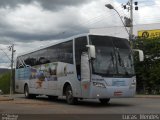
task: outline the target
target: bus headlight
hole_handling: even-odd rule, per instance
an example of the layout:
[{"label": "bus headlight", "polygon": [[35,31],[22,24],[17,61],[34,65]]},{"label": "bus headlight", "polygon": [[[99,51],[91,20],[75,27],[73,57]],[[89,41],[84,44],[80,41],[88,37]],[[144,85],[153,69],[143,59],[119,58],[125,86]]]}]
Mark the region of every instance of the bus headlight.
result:
[{"label": "bus headlight", "polygon": [[104,84],[102,83],[97,82],[93,82],[93,85],[97,87],[99,87],[106,88]]}]

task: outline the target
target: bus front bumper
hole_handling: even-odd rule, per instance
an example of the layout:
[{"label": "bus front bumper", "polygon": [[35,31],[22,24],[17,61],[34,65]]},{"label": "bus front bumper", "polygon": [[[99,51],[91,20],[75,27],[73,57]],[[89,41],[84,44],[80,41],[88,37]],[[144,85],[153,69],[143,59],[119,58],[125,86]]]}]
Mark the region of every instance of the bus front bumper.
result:
[{"label": "bus front bumper", "polygon": [[92,88],[90,92],[90,98],[121,98],[134,97],[136,90],[136,86],[118,86],[120,87],[116,86],[108,86],[105,88],[101,87],[91,86]]}]

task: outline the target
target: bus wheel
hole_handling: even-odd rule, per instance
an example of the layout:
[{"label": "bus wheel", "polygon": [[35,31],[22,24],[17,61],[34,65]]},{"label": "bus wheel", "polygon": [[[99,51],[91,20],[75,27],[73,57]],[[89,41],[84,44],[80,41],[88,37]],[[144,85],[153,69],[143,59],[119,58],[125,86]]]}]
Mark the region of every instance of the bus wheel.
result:
[{"label": "bus wheel", "polygon": [[71,104],[76,104],[78,100],[77,98],[73,97],[73,94],[71,86],[69,86],[71,85],[67,86],[66,91],[66,99],[67,103],[73,105]]},{"label": "bus wheel", "polygon": [[110,98],[106,98],[102,99],[100,99],[98,100],[102,103],[100,104],[108,104],[110,100]]},{"label": "bus wheel", "polygon": [[29,98],[29,90],[28,85],[25,85],[24,90],[24,94],[26,98]]},{"label": "bus wheel", "polygon": [[36,98],[36,95],[32,94],[29,94],[29,90],[28,85],[25,85],[24,90],[24,94],[26,98]]}]

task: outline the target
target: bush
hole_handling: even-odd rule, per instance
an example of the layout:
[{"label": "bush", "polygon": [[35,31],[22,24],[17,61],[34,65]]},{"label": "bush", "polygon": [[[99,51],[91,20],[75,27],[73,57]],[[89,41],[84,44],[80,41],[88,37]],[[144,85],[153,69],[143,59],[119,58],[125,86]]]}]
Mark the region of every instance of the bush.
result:
[{"label": "bush", "polygon": [[8,94],[10,90],[10,74],[8,71],[7,73],[1,74],[0,77],[0,91],[1,89],[4,94]]},{"label": "bush", "polygon": [[137,79],[137,92],[142,93],[142,90],[144,94],[160,94],[160,60],[160,38],[154,38],[152,39],[139,39],[135,41],[134,42],[133,47],[134,45],[134,48],[143,50],[145,57],[144,61],[143,62],[135,61],[135,67]]}]

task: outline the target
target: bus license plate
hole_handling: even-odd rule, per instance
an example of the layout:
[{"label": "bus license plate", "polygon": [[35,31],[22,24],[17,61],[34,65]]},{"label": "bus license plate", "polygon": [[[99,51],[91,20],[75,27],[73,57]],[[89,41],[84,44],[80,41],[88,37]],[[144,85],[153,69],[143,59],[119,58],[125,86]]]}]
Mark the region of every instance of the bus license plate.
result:
[{"label": "bus license plate", "polygon": [[119,91],[115,91],[114,94],[114,96],[122,96],[123,92]]}]

